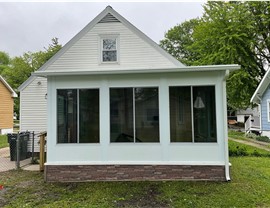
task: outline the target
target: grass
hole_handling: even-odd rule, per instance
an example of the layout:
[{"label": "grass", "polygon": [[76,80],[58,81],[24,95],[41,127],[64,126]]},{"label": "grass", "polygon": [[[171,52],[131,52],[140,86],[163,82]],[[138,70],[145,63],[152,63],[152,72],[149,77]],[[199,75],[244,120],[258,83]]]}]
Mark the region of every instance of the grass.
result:
[{"label": "grass", "polygon": [[98,182],[76,183],[43,183],[43,174],[39,172],[17,171],[11,171],[0,174],[0,184],[4,185],[4,189],[0,191],[0,206],[13,207],[105,207],[201,207],[269,207],[270,203],[270,162],[269,158],[263,157],[232,157],[230,160],[232,164],[231,171],[232,181],[227,183],[225,182],[197,182],[177,181],[155,182]]},{"label": "grass", "polygon": [[5,135],[0,135],[0,148],[8,147],[9,145],[7,140],[7,136]]},{"label": "grass", "polygon": [[243,132],[230,130],[228,132],[228,136],[232,138],[243,140],[247,140],[246,136],[245,138],[245,133]]},{"label": "grass", "polygon": [[[43,180],[43,173],[38,172],[18,171],[11,171],[0,173],[0,185],[5,186],[0,192],[0,207],[45,207],[56,208],[60,207],[64,208],[69,207],[94,207],[168,207],[195,208],[222,207],[226,208],[233,207],[237,208],[248,207],[270,207],[270,158],[267,156],[268,152],[257,148],[231,141],[229,141],[230,149],[241,149],[245,148],[249,156],[238,156],[230,157],[231,167],[231,182],[202,182],[174,181],[148,182],[143,181],[139,182],[97,182],[75,183],[45,183]],[[259,157],[254,153],[256,151],[262,155]]]},{"label": "grass", "polygon": [[244,144],[239,143],[234,141],[229,140],[229,152],[230,156],[253,156],[266,157],[270,157],[270,152],[259,148],[254,147]]}]

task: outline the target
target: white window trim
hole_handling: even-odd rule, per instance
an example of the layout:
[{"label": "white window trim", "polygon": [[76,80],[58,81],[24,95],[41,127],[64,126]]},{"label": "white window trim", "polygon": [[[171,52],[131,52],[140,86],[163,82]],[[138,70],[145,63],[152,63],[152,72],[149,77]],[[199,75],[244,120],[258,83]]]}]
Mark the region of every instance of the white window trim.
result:
[{"label": "white window trim", "polygon": [[[102,64],[119,64],[120,62],[120,49],[119,38],[119,34],[101,34],[103,35],[99,35],[99,63]],[[116,39],[116,59],[117,59],[116,61],[112,61],[104,62],[103,59],[103,40],[106,39]]]},{"label": "white window trim", "polygon": [[270,99],[267,99],[267,114],[268,122],[270,122],[270,105],[269,107],[270,103]]}]

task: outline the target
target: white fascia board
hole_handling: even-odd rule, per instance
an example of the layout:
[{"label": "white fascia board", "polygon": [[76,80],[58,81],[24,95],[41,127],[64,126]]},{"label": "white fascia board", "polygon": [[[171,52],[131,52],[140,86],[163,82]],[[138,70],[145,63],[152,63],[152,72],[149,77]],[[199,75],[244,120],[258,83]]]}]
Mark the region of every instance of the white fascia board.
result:
[{"label": "white fascia board", "polygon": [[250,102],[258,104],[260,104],[261,98],[263,94],[269,85],[270,81],[270,70],[268,70],[264,76],[260,83],[256,89],[250,100]]},{"label": "white fascia board", "polygon": [[12,95],[12,97],[18,97],[16,93],[11,87],[0,74],[0,80],[6,87],[11,93]]},{"label": "white fascia board", "polygon": [[44,77],[51,76],[58,76],[79,75],[94,75],[123,74],[154,73],[163,73],[184,72],[197,72],[218,71],[233,71],[241,68],[240,67],[239,65],[211,65],[209,66],[193,66],[178,68],[172,68],[150,69],[129,69],[123,70],[125,69],[118,70],[120,69],[114,70],[116,69],[110,70],[105,70],[87,71],[69,70],[63,71],[65,70],[58,71],[60,70],[42,71],[37,71],[33,73],[31,75]]}]

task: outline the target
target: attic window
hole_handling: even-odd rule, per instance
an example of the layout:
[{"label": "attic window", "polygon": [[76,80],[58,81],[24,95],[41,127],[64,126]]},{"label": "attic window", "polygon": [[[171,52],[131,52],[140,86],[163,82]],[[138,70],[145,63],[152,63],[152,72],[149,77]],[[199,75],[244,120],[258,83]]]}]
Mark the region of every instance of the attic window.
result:
[{"label": "attic window", "polygon": [[117,52],[117,38],[115,37],[113,38],[102,38],[102,62],[108,63],[106,62],[116,62],[118,61]]}]

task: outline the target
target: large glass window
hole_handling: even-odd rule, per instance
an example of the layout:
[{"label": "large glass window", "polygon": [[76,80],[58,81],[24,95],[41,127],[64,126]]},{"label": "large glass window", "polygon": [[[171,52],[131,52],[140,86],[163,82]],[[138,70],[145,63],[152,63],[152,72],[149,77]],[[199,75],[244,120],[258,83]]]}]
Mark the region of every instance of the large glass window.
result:
[{"label": "large glass window", "polygon": [[110,89],[110,124],[111,142],[159,142],[159,117],[158,94],[158,88],[154,88],[114,88]]},{"label": "large glass window", "polygon": [[97,89],[80,89],[79,92],[79,142],[82,143],[98,143],[99,141],[99,90]]},{"label": "large glass window", "polygon": [[200,86],[188,87],[169,87],[170,105],[170,132],[171,142],[217,142],[216,121],[215,93],[215,86]]},{"label": "large glass window", "polygon": [[200,86],[198,87],[193,87],[193,97],[194,119],[194,141],[197,142],[216,142],[217,140],[216,123],[216,117],[215,96],[215,90],[214,86]]},{"label": "large glass window", "polygon": [[191,88],[189,87],[171,87],[169,88],[170,110],[170,130],[171,142],[192,142],[192,125],[191,104]]},{"label": "large glass window", "polygon": [[60,89],[57,92],[57,143],[99,143],[99,89]]}]

